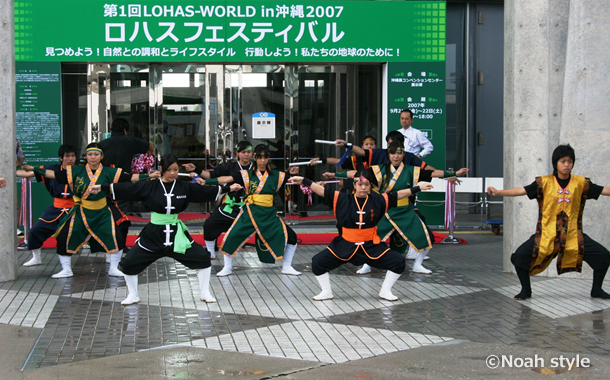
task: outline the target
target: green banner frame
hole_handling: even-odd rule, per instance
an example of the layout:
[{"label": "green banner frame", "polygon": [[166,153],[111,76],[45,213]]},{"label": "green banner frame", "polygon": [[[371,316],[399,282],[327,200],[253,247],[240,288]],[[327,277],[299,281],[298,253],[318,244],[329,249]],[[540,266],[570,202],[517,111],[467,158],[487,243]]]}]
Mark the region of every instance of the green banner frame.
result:
[{"label": "green banner frame", "polygon": [[106,62],[315,62],[427,62],[445,60],[446,1],[260,1],[231,0],[223,1],[193,0],[163,1],[133,0],[125,1],[89,0],[85,2],[74,0],[31,0],[27,2],[15,2],[15,44],[17,61]]}]

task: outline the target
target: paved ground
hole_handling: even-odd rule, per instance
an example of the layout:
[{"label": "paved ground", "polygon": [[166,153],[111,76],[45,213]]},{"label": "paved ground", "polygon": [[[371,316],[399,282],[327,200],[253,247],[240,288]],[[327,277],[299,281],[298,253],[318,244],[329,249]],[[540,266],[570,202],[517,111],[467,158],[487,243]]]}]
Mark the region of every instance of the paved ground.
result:
[{"label": "paved ground", "polygon": [[[516,276],[502,272],[502,237],[486,232],[456,234],[469,242],[463,245],[436,245],[425,265],[434,272],[431,276],[405,272],[393,289],[400,301],[390,302],[377,298],[384,273],[358,276],[350,263],[330,274],[335,300],[318,302],[311,299],[320,289],[310,269],[311,258],[323,246],[299,246],[294,267],[305,273],[298,277],[280,275],[280,267],[260,265],[252,248],[248,248],[235,261],[234,276],[210,280],[217,304],[199,302],[197,274],[170,260],[160,260],[139,276],[141,303],[123,308],[119,303],[126,295],[125,280],[106,276],[107,265],[102,254],[85,253],[73,258],[74,278],[53,281],[49,276],[60,269],[53,250],[43,251],[43,265],[19,269],[19,280],[0,284],[0,362],[5,373],[1,379],[92,378],[209,378],[240,377],[250,379],[287,378],[295,379],[384,378],[536,378],[549,371],[561,378],[610,378],[610,334],[604,323],[610,320],[610,302],[589,298],[590,280],[535,278],[533,284],[534,299],[519,303],[511,299],[519,290]],[[485,363],[490,354],[514,360],[512,369],[507,362],[492,370]],[[568,371],[569,361],[578,357],[582,367]],[[29,258],[29,252],[20,252],[19,265]],[[221,270],[221,261],[213,265],[213,273]]]}]

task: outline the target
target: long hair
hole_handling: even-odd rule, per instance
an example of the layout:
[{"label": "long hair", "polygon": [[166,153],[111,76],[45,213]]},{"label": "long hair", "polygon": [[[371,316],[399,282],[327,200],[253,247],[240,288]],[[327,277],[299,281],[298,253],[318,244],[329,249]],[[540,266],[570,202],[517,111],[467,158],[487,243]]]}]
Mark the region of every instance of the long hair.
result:
[{"label": "long hair", "polygon": [[163,155],[161,158],[160,164],[161,168],[161,175],[174,163],[178,164],[178,160],[177,156],[171,153],[170,153]]},{"label": "long hair", "polygon": [[566,157],[570,157],[574,163],[575,161],[575,152],[573,148],[568,144],[560,145],[555,148],[552,154],[553,174],[557,174],[557,164],[560,159]]},{"label": "long hair", "polygon": [[388,153],[387,161],[385,165],[385,172],[383,181],[387,186],[387,184],[392,176],[392,170],[391,172],[392,164],[388,154],[390,154],[396,153],[399,149],[403,149],[404,152],[404,146],[403,142],[396,139],[394,139],[388,148]]}]

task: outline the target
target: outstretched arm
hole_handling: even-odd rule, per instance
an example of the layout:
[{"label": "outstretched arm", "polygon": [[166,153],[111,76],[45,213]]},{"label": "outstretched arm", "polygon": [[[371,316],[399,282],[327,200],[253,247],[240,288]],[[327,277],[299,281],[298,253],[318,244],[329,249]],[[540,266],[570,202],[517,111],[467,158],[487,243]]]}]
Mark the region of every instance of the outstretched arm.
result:
[{"label": "outstretched arm", "polygon": [[303,181],[308,182],[304,185],[307,186],[318,195],[323,197],[324,195],[324,187],[312,181],[300,176],[293,176],[288,179],[289,183],[291,183],[299,185],[304,184]]},{"label": "outstretched arm", "polygon": [[[53,179],[57,178],[55,176],[55,172],[52,170],[47,169],[43,170],[41,169],[37,169],[41,172],[38,174],[44,175],[44,177]],[[35,168],[33,166],[29,165],[23,165],[22,169],[27,172],[33,172]]]},{"label": "outstretched arm", "polygon": [[604,186],[602,191],[601,194],[602,195],[606,196],[610,196],[610,187],[606,186]]},{"label": "outstretched arm", "polygon": [[426,183],[422,183],[412,188],[404,189],[398,191],[397,193],[397,197],[399,200],[405,198],[410,197],[410,196],[415,194],[421,190],[429,190],[433,188],[433,184],[427,182]]},{"label": "outstretched arm", "polygon": [[[491,195],[498,196],[510,196],[510,197],[526,195],[527,193],[524,187],[517,187],[510,189],[501,190],[497,190],[497,189],[491,186],[487,188],[487,193]],[[609,193],[603,195],[610,195],[610,188],[608,188]],[[605,187],[604,190],[606,189]]]},{"label": "outstretched arm", "polygon": [[322,161],[322,164],[326,164],[335,166],[339,163],[339,159],[338,158],[328,157],[320,159],[321,158],[317,157],[311,160],[310,161],[310,165],[313,166],[317,165],[317,161]]},{"label": "outstretched arm", "polygon": [[467,168],[461,168],[461,169],[454,173],[449,171],[438,170],[434,170],[431,176],[433,177],[444,178],[448,178],[454,176],[464,176],[470,170]]},{"label": "outstretched arm", "polygon": [[160,178],[161,174],[159,171],[152,171],[147,177],[145,176],[140,177],[140,174],[132,174],[131,178],[131,182],[137,182],[144,179],[156,179]]},{"label": "outstretched arm", "polygon": [[24,170],[17,170],[16,172],[16,176],[20,178],[30,178],[35,177],[35,173],[33,171],[29,172],[28,172]]}]

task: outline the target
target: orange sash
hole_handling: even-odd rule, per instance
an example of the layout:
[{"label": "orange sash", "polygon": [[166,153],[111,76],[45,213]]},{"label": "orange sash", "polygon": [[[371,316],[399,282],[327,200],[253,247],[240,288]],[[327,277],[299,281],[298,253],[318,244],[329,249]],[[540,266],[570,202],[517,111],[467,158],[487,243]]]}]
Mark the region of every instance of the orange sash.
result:
[{"label": "orange sash", "polygon": [[342,235],[343,239],[353,243],[359,243],[368,241],[372,240],[374,244],[380,244],[381,240],[377,234],[377,227],[362,229],[352,228],[348,228],[342,227]]},{"label": "orange sash", "polygon": [[67,199],[59,198],[54,198],[54,207],[57,208],[65,209],[69,209],[73,207],[75,203],[73,199],[71,198],[65,198]]}]

